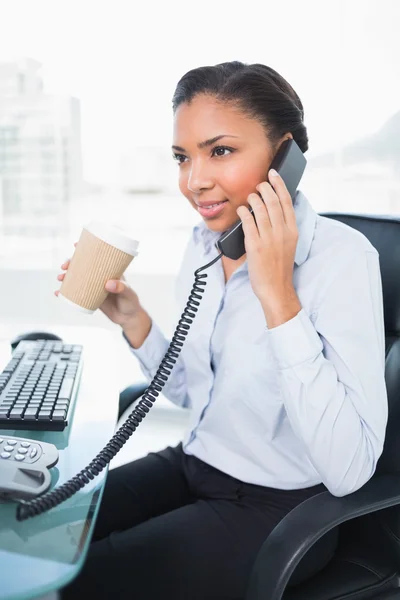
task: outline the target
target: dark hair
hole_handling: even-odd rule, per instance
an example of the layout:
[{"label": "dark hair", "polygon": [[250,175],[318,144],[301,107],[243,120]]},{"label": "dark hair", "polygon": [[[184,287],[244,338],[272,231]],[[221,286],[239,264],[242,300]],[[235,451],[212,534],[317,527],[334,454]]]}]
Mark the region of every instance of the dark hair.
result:
[{"label": "dark hair", "polygon": [[172,101],[174,114],[181,103],[189,103],[197,94],[210,94],[218,100],[235,105],[249,116],[258,120],[264,127],[268,136],[272,143],[277,142],[285,133],[290,132],[304,154],[308,148],[308,138],[306,128],[303,123],[304,113],[302,104],[297,94],[287,81],[273,69],[265,65],[259,64],[253,64],[249,65],[238,61],[232,61],[210,66],[206,66],[193,69],[186,73],[178,83]]}]

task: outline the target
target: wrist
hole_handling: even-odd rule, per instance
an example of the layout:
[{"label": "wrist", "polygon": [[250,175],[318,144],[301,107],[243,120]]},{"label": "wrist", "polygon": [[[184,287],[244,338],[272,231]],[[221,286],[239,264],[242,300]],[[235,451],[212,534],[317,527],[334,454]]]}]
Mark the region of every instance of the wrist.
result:
[{"label": "wrist", "polygon": [[147,337],[150,332],[152,325],[152,319],[144,309],[141,309],[125,323],[121,326],[123,333],[133,348],[139,348]]},{"label": "wrist", "polygon": [[276,293],[272,293],[260,300],[266,320],[268,328],[272,329],[292,319],[303,309],[294,287],[291,287]]},{"label": "wrist", "polygon": [[144,315],[147,315],[146,311],[141,307],[131,315],[126,318],[120,325],[122,329],[125,333],[130,330],[135,329],[139,323],[143,320]]}]

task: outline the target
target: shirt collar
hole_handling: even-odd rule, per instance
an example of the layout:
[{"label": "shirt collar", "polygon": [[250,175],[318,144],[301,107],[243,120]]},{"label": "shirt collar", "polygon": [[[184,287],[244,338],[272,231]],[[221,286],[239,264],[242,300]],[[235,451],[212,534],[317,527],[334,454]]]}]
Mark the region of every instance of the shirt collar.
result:
[{"label": "shirt collar", "polygon": [[[308,257],[311,247],[314,235],[317,217],[317,214],[312,207],[303,193],[299,189],[295,195],[294,208],[299,237],[298,238],[294,262],[299,267]],[[193,237],[196,244],[202,243],[207,254],[221,235],[221,232],[215,232],[207,228],[203,220],[193,228]]]}]

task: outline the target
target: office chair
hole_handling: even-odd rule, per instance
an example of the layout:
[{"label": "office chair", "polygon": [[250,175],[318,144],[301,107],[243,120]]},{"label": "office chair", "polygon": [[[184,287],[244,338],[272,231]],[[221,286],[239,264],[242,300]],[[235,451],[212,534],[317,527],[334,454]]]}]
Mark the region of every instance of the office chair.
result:
[{"label": "office chair", "polygon": [[[336,219],[358,230],[366,236],[379,253],[383,286],[386,352],[385,376],[389,403],[389,415],[384,448],[373,477],[359,490],[345,497],[335,497],[328,492],[321,493],[305,501],[290,512],[275,528],[265,541],[256,559],[250,578],[245,600],[360,600],[369,599],[390,600],[400,600],[400,338],[400,218],[391,216],[332,213],[319,213],[326,217]],[[338,543],[334,555],[325,567],[311,578],[296,585],[290,585],[290,580],[297,566],[310,548],[328,532],[336,526],[339,530]]]}]

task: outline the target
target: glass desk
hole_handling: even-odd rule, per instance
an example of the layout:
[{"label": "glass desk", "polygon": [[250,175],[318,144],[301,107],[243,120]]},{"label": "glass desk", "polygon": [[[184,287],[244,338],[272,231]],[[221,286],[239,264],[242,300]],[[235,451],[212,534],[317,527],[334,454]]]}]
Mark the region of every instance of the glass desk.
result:
[{"label": "glass desk", "polygon": [[[23,600],[40,596],[62,587],[77,575],[84,561],[100,503],[108,467],[66,502],[42,514],[21,522],[16,521],[16,502],[0,503],[0,600]],[[84,345],[84,361],[81,381],[71,420],[64,432],[19,431],[0,429],[0,437],[20,436],[52,443],[59,449],[59,461],[52,469],[52,489],[68,480],[85,467],[106,444],[115,431],[119,401],[117,333],[94,327],[0,326],[0,369],[4,368],[11,356],[10,341],[16,334],[26,331],[49,331],[58,335],[68,343]]]}]

